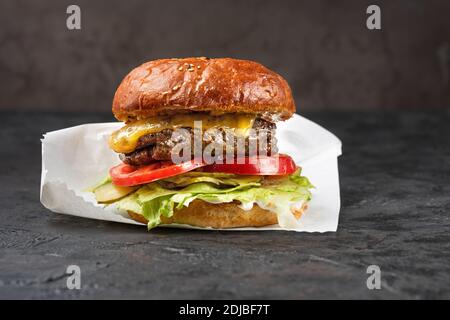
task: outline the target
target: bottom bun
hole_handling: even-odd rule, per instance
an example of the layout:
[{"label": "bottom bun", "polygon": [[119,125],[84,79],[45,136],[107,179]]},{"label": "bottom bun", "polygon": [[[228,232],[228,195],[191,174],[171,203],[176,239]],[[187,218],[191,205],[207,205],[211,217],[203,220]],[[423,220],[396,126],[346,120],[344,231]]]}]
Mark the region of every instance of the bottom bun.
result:
[{"label": "bottom bun", "polygon": [[[199,200],[195,200],[188,205],[190,206],[174,210],[174,214],[169,218],[161,216],[161,220],[162,224],[185,224],[198,227],[227,228],[248,227],[260,227],[279,223],[276,214],[268,210],[263,209],[257,205],[254,205],[253,208],[247,211],[239,208],[237,202],[214,204]],[[304,202],[301,207],[290,209],[298,220],[307,208],[307,202]],[[131,218],[139,222],[147,224],[148,220],[143,216],[131,211],[127,211]]]}]

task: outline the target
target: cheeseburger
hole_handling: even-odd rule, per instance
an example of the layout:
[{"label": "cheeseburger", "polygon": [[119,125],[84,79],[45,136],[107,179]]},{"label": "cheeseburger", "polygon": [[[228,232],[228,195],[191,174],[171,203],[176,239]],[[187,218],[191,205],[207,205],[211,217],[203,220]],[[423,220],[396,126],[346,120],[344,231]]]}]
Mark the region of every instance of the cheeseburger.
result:
[{"label": "cheeseburger", "polygon": [[289,155],[279,153],[275,136],[276,122],[289,119],[295,111],[295,105],[289,85],[280,75],[255,62],[232,59],[185,58],[156,60],[145,63],[131,71],[122,81],[115,94],[112,107],[113,115],[125,125],[112,133],[109,139],[109,147],[118,154],[121,163],[111,168],[107,178],[92,189],[97,201],[104,204],[112,204],[127,212],[132,219],[147,224],[149,229],[159,225],[176,224],[217,228],[258,227],[277,224],[286,229],[296,228],[298,221],[307,208],[312,186]]}]

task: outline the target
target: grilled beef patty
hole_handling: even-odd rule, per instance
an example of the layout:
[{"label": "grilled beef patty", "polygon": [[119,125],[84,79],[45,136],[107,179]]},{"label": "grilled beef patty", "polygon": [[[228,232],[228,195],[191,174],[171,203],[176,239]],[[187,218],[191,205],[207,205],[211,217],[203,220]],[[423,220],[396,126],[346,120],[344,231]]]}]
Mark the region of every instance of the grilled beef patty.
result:
[{"label": "grilled beef patty", "polygon": [[[184,136],[172,136],[174,130],[170,129],[165,129],[159,132],[145,135],[139,138],[136,150],[130,153],[124,154],[119,154],[120,158],[124,163],[135,166],[145,165],[157,161],[170,161],[173,147],[180,143],[191,143],[192,156],[194,151],[193,144],[194,130],[190,128],[186,128],[190,136],[190,141]],[[260,118],[256,118],[254,122],[253,127],[257,134],[262,130],[266,130],[267,134],[263,142],[258,144],[258,154],[271,155],[277,153],[276,138],[271,136],[275,133],[276,126],[275,124]],[[251,139],[258,139],[254,136],[250,136],[245,139],[245,155],[249,156],[249,144]],[[214,140],[204,137],[203,147]],[[237,152],[236,138],[234,138],[234,144],[235,156]]]}]

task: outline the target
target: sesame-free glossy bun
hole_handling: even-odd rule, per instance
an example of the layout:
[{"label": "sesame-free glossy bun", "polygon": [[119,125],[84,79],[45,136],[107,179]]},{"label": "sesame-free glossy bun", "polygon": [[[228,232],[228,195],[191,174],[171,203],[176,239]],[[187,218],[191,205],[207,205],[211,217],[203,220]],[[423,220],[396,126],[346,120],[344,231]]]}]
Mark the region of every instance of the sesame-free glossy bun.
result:
[{"label": "sesame-free glossy bun", "polygon": [[[226,228],[249,227],[260,227],[269,225],[273,225],[278,223],[277,215],[271,211],[263,209],[255,204],[252,209],[246,211],[240,208],[236,202],[226,203],[214,204],[199,200],[195,200],[186,207],[179,209],[175,209],[172,217],[168,218],[161,216],[161,220],[162,224],[184,224],[198,227],[209,228]],[[309,205],[305,201],[299,208],[291,208],[292,213],[298,220],[306,210]],[[133,220],[147,224],[148,222],[145,217],[129,210],[128,213]]]},{"label": "sesame-free glossy bun", "polygon": [[247,113],[271,116],[283,120],[291,117],[295,110],[295,106],[291,91],[286,81],[278,74],[255,62],[228,58],[213,59],[203,58],[185,58],[183,59],[164,59],[147,62],[134,69],[123,79],[116,92],[114,97],[112,110],[116,118],[121,121],[135,120],[160,115],[187,112],[209,112],[213,114],[234,113]]}]

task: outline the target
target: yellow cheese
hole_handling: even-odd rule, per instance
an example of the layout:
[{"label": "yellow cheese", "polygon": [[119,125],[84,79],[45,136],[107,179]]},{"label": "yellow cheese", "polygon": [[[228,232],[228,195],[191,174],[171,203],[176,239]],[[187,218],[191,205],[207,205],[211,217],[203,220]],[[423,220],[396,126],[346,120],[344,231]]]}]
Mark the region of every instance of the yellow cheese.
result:
[{"label": "yellow cheese", "polygon": [[202,131],[212,128],[223,128],[238,129],[240,134],[248,132],[252,128],[255,116],[246,114],[227,114],[219,116],[213,116],[206,114],[200,113],[198,114],[181,114],[168,117],[154,117],[129,123],[120,129],[112,133],[109,142],[111,149],[119,153],[127,153],[135,151],[139,138],[145,135],[158,132],[165,129],[190,128],[194,128],[194,121],[201,121]]}]

